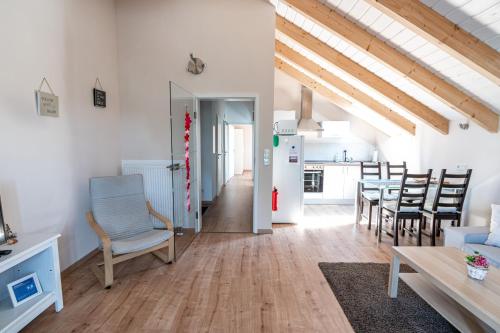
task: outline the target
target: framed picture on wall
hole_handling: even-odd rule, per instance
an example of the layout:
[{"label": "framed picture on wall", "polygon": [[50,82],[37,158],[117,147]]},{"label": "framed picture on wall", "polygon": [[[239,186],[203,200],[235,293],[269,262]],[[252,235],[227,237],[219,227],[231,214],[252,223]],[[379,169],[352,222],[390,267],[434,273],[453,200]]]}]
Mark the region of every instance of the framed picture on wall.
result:
[{"label": "framed picture on wall", "polygon": [[0,244],[2,244],[6,243],[7,239],[7,236],[5,230],[5,223],[3,215],[1,198],[0,196]]}]

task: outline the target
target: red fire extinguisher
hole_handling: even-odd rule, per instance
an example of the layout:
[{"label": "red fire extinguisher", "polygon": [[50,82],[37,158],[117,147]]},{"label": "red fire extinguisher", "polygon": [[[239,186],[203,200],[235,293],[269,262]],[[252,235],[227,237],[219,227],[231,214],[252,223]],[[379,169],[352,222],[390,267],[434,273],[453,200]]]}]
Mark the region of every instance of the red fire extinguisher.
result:
[{"label": "red fire extinguisher", "polygon": [[272,196],[272,211],[277,211],[278,209],[278,191],[276,187],[273,187]]}]

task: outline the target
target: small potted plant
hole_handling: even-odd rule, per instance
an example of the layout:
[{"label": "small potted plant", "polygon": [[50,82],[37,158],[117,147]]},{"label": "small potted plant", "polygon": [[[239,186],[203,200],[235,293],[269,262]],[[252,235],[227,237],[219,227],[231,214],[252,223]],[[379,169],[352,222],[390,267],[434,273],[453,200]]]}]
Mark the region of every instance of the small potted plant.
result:
[{"label": "small potted plant", "polygon": [[469,277],[479,280],[484,280],[488,272],[489,264],[487,259],[477,251],[474,251],[474,254],[466,256],[465,260],[467,264],[467,268]]}]

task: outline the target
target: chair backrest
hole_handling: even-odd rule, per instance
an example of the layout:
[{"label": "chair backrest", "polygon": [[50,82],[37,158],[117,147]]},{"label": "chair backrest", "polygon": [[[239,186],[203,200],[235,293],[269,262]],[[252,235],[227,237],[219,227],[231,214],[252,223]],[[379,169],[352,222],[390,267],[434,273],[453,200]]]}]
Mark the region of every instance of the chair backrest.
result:
[{"label": "chair backrest", "polygon": [[147,208],[142,175],[128,175],[124,176],[90,178],[90,187],[91,207],[94,218],[112,240],[128,238],[143,232],[149,231],[153,229],[153,223]]},{"label": "chair backrest", "polygon": [[389,162],[386,163],[387,177],[389,179],[400,179],[403,175],[404,170],[407,168],[406,162],[404,161],[399,165],[392,164]]},{"label": "chair backrest", "polygon": [[472,172],[472,169],[468,169],[466,173],[462,174],[448,173],[446,169],[442,169],[432,207],[433,211],[443,210],[461,212],[464,204],[465,198]]},{"label": "chair backrest", "polygon": [[432,175],[432,169],[430,169],[424,174],[409,174],[405,168],[401,180],[401,185],[398,197],[396,210],[401,211],[407,209],[417,209],[422,212],[427,194]]},{"label": "chair backrest", "polygon": [[[375,163],[371,163],[361,162],[360,165],[361,175],[361,179],[381,179],[382,174],[381,171],[381,163],[379,162]],[[364,191],[376,191],[380,190],[378,188],[374,188],[368,187],[363,184],[361,186],[361,190]]]}]

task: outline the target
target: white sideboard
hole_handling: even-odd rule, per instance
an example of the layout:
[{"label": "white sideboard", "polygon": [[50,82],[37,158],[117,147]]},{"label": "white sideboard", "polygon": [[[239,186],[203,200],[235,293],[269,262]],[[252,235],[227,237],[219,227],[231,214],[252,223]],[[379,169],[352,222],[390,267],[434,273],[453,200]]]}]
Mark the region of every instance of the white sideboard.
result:
[{"label": "white sideboard", "polygon": [[[0,257],[0,332],[18,332],[47,308],[55,303],[55,309],[58,313],[63,307],[63,303],[60,273],[59,257],[57,240],[60,236],[59,234],[37,233],[31,234],[22,234],[18,236],[18,243],[11,245],[4,244],[0,246],[0,250],[12,250],[11,254]],[[36,272],[42,288],[43,293],[25,303],[13,308],[7,289],[7,284],[34,272]]]}]

